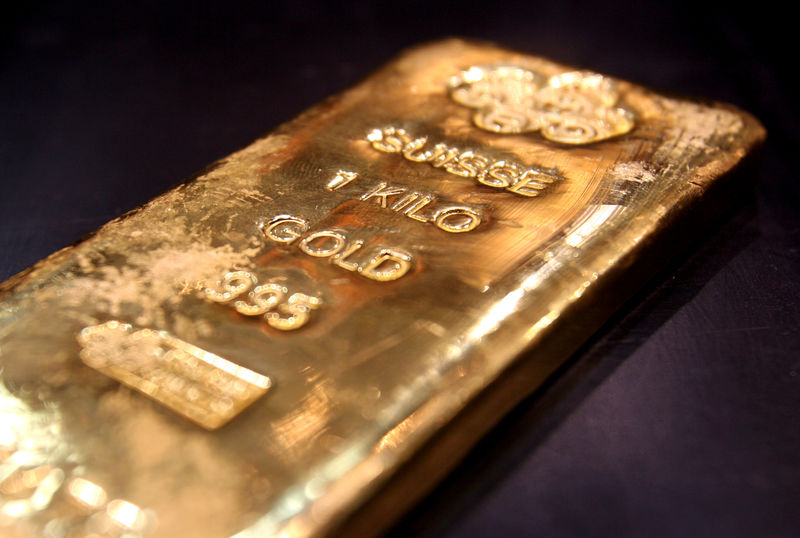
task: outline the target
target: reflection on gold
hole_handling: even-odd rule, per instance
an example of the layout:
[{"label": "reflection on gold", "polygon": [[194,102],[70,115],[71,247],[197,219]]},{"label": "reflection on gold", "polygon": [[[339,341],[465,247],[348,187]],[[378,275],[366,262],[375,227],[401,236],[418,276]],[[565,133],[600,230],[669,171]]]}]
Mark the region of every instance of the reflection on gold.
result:
[{"label": "reflection on gold", "polygon": [[18,470],[3,480],[0,484],[0,494],[9,497],[17,497],[32,493],[41,482],[51,472],[52,467],[44,465],[26,470]]},{"label": "reflection on gold", "polygon": [[59,468],[52,468],[46,476],[41,481],[37,486],[30,499],[31,506],[35,511],[39,511],[47,507],[50,503],[54,495],[59,489],[63,483],[64,479],[64,471]]},{"label": "reflection on gold", "polygon": [[106,513],[113,522],[127,530],[137,531],[143,529],[147,523],[147,514],[136,505],[130,502],[121,499],[117,499],[110,502],[106,508]]},{"label": "reflection on gold", "polygon": [[67,448],[59,438],[61,427],[60,413],[56,407],[50,406],[40,410],[35,409],[9,391],[0,380],[0,474],[0,515],[14,519],[25,518],[43,510],[49,506],[52,499],[63,483],[65,473],[55,464],[64,460]]},{"label": "reflection on gold", "polygon": [[[312,477],[304,488],[295,488],[289,491],[274,507],[272,511],[268,513],[251,526],[236,534],[233,538],[259,538],[263,536],[273,536],[283,538],[297,538],[317,535],[321,524],[329,519],[344,506],[351,503],[362,487],[366,487],[385,471],[385,464],[379,455],[364,458],[366,446],[351,448],[309,473]],[[340,480],[343,475],[348,476],[346,481]]]},{"label": "reflection on gold", "polygon": [[96,509],[104,505],[107,499],[107,495],[104,489],[100,486],[90,481],[83,478],[73,478],[67,487],[68,492],[74,500],[78,501],[82,505],[91,509]]},{"label": "reflection on gold", "polygon": [[515,311],[518,304],[524,295],[524,289],[516,289],[508,294],[492,306],[471,331],[469,335],[471,339],[480,340],[482,337],[495,330],[500,324],[504,320]]},{"label": "reflection on gold", "polygon": [[32,512],[29,505],[29,502],[24,500],[19,500],[15,501],[10,501],[5,503],[2,508],[2,514],[5,516],[18,519],[27,516]]},{"label": "reflection on gold", "polygon": [[290,461],[300,458],[305,452],[314,447],[316,441],[325,442],[323,435],[328,424],[331,404],[327,391],[327,382],[315,377],[310,380],[314,385],[302,398],[291,412],[272,424],[272,438],[282,446],[283,457]]},{"label": "reflection on gold", "polygon": [[548,326],[559,317],[559,312],[554,310],[553,310],[538,320],[525,334],[525,339],[530,340],[538,334],[542,330]]},{"label": "reflection on gold", "polygon": [[419,421],[416,412],[413,413],[385,434],[376,445],[375,452],[380,453],[388,449],[395,449],[404,441],[418,424]]},{"label": "reflection on gold", "polygon": [[[2,507],[2,514],[14,518],[20,518],[28,516],[40,511],[48,507],[54,495],[58,490],[63,482],[64,476],[64,472],[59,468],[47,468],[47,474],[38,479],[38,473],[28,474],[28,480],[38,480],[38,482],[32,492],[28,489],[20,490],[17,494],[24,495],[30,493],[29,497],[16,500],[12,500],[5,503]],[[18,486],[26,478],[22,478],[19,482],[15,480]]]},{"label": "reflection on gold", "polygon": [[140,537],[153,527],[153,517],[133,503],[118,499],[106,504],[107,494],[103,487],[85,478],[71,477],[64,490],[67,496],[91,512],[107,508],[85,519],[88,514],[63,513],[63,506],[56,509],[62,512],[60,517],[54,518],[51,506],[54,497],[65,482],[66,472],[60,467],[69,460],[75,463],[75,455],[64,442],[58,439],[62,423],[57,408],[51,405],[41,410],[35,409],[9,391],[0,380],[0,483],[0,536],[9,520],[31,520],[35,517],[46,522],[43,529],[46,536],[93,536],[99,538]]},{"label": "reflection on gold", "polygon": [[622,206],[614,204],[606,204],[593,206],[584,215],[579,218],[579,224],[569,233],[565,239],[566,244],[573,247],[580,247],[588,239],[601,229],[602,225],[624,208]]}]

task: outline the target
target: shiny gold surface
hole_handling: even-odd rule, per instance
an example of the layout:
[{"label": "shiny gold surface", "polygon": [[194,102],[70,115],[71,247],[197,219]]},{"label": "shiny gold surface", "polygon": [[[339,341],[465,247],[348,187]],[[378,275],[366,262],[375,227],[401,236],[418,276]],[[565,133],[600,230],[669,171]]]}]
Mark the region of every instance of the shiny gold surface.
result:
[{"label": "shiny gold surface", "polygon": [[[316,107],[212,167],[206,173],[106,226],[82,243],[59,252],[2,285],[0,320],[0,531],[9,536],[297,536],[329,533],[378,489],[419,447],[513,366],[528,348],[526,391],[540,383],[599,322],[579,313],[603,311],[604,293],[615,293],[606,313],[640,280],[628,268],[689,209],[703,202],[708,186],[734,168],[765,136],[755,119],[729,107],[666,98],[631,84],[490,46],[451,40],[411,50],[356,87]],[[458,451],[475,441],[477,430],[458,437]],[[544,344],[553,334],[575,343],[558,347]]]}]

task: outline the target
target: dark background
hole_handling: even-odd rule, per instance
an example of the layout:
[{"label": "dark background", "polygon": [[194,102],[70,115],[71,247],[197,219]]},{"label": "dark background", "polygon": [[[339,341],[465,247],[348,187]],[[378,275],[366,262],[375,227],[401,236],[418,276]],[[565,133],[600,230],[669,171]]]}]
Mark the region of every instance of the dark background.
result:
[{"label": "dark background", "polygon": [[796,69],[798,27],[788,16],[765,2],[739,8],[673,3],[614,2],[602,6],[569,2],[467,3],[408,0],[396,2],[174,3],[37,2],[3,13],[0,41],[0,281],[163,191],[210,162],[237,149],[330,94],[352,85],[407,46],[450,35],[482,39],[665,90],[733,103],[759,117],[770,133],[759,170],[746,176],[756,187],[720,227],[698,230],[699,246],[678,260],[606,325],[555,380],[523,403],[482,441],[452,476],[394,528],[392,536],[800,536],[800,283],[797,168],[799,111],[790,77]]}]

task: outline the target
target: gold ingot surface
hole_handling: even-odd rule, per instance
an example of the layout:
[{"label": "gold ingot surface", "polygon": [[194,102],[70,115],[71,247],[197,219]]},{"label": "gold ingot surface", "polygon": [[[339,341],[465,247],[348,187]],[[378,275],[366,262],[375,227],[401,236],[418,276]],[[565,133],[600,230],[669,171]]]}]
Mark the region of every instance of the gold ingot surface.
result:
[{"label": "gold ingot surface", "polygon": [[705,210],[709,194],[765,137],[759,122],[732,107],[664,97],[636,85],[487,45],[450,40],[410,50],[358,86],[315,107],[184,184],[10,279],[0,287],[0,530],[4,535],[117,536],[305,536],[344,530],[360,535],[376,532],[446,470],[515,401],[538,386],[675,248],[676,231],[694,209]]}]

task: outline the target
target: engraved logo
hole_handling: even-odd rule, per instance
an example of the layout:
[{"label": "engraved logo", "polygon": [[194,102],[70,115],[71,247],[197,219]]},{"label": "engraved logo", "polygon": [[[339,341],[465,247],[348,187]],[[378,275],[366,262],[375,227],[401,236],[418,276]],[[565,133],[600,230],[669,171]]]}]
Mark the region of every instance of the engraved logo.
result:
[{"label": "engraved logo", "polygon": [[103,324],[86,327],[77,336],[82,348],[80,355],[85,364],[156,400],[178,413],[208,429],[216,429],[229,421],[266,392],[272,383],[269,378],[165,333],[148,328],[136,330],[130,325],[113,320]]},{"label": "engraved logo", "polygon": [[598,74],[585,71],[566,72],[546,79],[535,72],[513,66],[478,67],[474,66],[449,80],[448,87],[451,98],[458,103],[474,109],[473,120],[478,127],[493,132],[511,134],[540,131],[546,139],[560,143],[579,145],[608,139],[631,131],[634,125],[632,112],[617,106],[618,94],[616,86],[611,80]]}]

